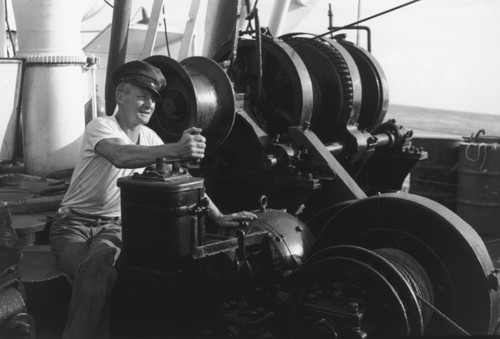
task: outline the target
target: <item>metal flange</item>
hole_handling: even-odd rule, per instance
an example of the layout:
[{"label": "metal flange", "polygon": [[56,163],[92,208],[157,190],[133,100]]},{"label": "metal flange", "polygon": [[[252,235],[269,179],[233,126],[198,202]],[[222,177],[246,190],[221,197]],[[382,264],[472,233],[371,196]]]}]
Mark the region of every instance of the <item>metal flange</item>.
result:
[{"label": "metal flange", "polygon": [[166,143],[178,140],[185,129],[194,126],[201,128],[207,140],[207,151],[216,148],[225,141],[233,126],[235,115],[235,97],[231,82],[222,68],[211,59],[203,57],[189,57],[180,62],[165,56],[156,55],[145,59],[145,61],[159,68],[167,80],[167,84],[161,93],[162,99],[156,106],[154,114],[148,126],[155,130]]}]

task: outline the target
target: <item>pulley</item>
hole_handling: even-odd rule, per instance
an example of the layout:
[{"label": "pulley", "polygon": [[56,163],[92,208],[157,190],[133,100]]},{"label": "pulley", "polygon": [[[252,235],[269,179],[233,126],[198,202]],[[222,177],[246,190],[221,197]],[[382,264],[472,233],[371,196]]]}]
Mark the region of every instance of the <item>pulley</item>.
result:
[{"label": "pulley", "polygon": [[235,95],[230,81],[223,69],[211,59],[200,57],[189,57],[180,62],[165,56],[157,55],[145,59],[145,61],[159,68],[167,80],[167,84],[161,93],[162,99],[156,106],[154,114],[150,121],[148,126],[157,132],[164,142],[170,142],[178,140],[185,129],[194,126],[201,128],[207,140],[207,149],[210,150],[218,147],[225,141],[233,126],[235,113]]}]

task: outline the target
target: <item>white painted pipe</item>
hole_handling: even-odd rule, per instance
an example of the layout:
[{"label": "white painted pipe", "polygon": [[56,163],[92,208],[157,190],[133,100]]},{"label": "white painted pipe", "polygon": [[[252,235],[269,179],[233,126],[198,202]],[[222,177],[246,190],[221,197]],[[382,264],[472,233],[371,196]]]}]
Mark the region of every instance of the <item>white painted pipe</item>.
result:
[{"label": "white painted pipe", "polygon": [[27,64],[24,81],[22,109],[23,134],[25,170],[28,174],[44,176],[56,171],[73,168],[76,162],[80,145],[80,139],[85,127],[84,93],[86,87],[83,67],[86,60],[80,45],[80,24],[87,5],[86,1],[62,0],[14,0],[13,4],[18,36],[18,57],[26,58]]},{"label": "white painted pipe", "polygon": [[6,31],[4,25],[5,27],[6,15],[6,11],[5,2],[1,0],[0,7],[0,57],[3,57],[2,58],[6,57]]},{"label": "white painted pipe", "polygon": [[273,36],[280,36],[282,32],[282,27],[287,15],[290,5],[291,0],[282,0],[278,1],[275,1],[270,17],[268,26],[269,30]]}]

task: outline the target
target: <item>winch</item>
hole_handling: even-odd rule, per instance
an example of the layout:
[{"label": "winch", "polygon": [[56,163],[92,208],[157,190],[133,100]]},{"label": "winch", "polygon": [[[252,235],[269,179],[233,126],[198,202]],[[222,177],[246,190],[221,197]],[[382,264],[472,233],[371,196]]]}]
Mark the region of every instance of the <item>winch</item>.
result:
[{"label": "winch", "polygon": [[[152,313],[165,315],[166,304],[178,311],[169,314],[177,319],[194,321],[187,326],[210,337],[267,338],[322,337],[327,338],[401,338],[433,335],[494,333],[498,320],[498,274],[481,239],[470,226],[445,207],[425,198],[401,192],[402,183],[415,164],[427,156],[425,150],[411,146],[412,132],[392,120],[383,121],[388,106],[388,87],[382,69],[370,53],[338,36],[334,38],[311,39],[308,34],[292,34],[277,38],[253,33],[239,38],[235,57],[232,43],[225,44],[212,58],[192,57],[179,61],[163,56],[153,56],[145,60],[160,68],[167,79],[162,102],[157,105],[150,125],[166,143],[176,141],[186,127],[199,126],[207,138],[206,157],[190,170],[200,179],[122,179],[124,219],[124,270],[134,242],[139,242],[139,233],[127,237],[128,228],[147,230],[149,217],[154,229],[166,228],[179,229],[175,232],[153,233],[152,239],[171,233],[172,239],[156,240],[156,244],[174,242],[167,251],[178,251],[181,245],[183,255],[168,257],[171,265],[158,265],[168,249],[143,252],[157,257],[148,259],[155,276],[170,277],[164,282],[174,294]],[[194,196],[175,208],[190,214],[193,208],[203,211],[202,200],[204,189],[224,213],[241,210],[254,210],[259,217],[246,228],[222,232],[205,227],[209,222],[202,214],[190,215],[182,225],[166,215],[173,210],[166,195],[176,196],[182,187],[189,188],[184,194]],[[140,217],[131,217],[130,193],[136,199],[146,202]],[[145,186],[143,199],[133,192],[132,182]],[[184,328],[179,320],[157,332]],[[196,317],[184,308],[186,304],[197,310]],[[138,252],[133,261],[147,258]],[[160,191],[166,197],[150,198]],[[167,221],[160,226],[160,213]],[[274,210],[266,209],[267,200]]]},{"label": "winch", "polygon": [[[469,225],[445,207],[425,198],[401,192],[403,182],[413,167],[428,155],[425,150],[412,146],[413,132],[391,119],[384,121],[388,106],[388,84],[381,66],[369,52],[345,39],[344,35],[325,37],[300,32],[273,38],[261,29],[238,33],[210,57],[189,57],[179,61],[157,54],[145,59],[162,71],[168,83],[148,125],[166,142],[175,142],[186,128],[196,125],[207,139],[205,158],[190,169],[194,176],[145,174],[121,180],[124,246],[119,293],[122,303],[135,299],[135,307],[120,308],[148,310],[148,317],[134,324],[156,324],[152,334],[235,338],[404,338],[433,335],[491,334],[496,331],[499,315],[498,274],[481,239]],[[205,190],[224,213],[253,209],[258,216],[247,228],[222,231],[210,228],[202,201]],[[136,312],[125,319],[138,317]]]}]

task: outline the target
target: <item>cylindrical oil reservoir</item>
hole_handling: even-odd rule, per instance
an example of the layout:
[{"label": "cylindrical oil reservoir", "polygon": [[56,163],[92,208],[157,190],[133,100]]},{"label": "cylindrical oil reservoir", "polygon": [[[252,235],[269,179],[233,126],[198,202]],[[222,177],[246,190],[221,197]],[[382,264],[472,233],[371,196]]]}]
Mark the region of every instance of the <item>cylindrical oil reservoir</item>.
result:
[{"label": "cylindrical oil reservoir", "polygon": [[180,174],[168,176],[137,175],[117,179],[121,192],[122,230],[123,250],[122,254],[123,264],[147,269],[163,271],[171,268],[176,261],[190,257],[194,246],[199,246],[203,241],[205,220],[202,212],[204,199],[204,180],[187,174]]},{"label": "cylindrical oil reservoir", "polygon": [[471,141],[462,142],[460,145],[460,154],[458,172],[457,209],[457,214],[470,224],[482,237],[500,236],[500,137],[496,136],[482,136]]},{"label": "cylindrical oil reservoir", "polygon": [[412,145],[416,147],[422,147],[428,154],[428,158],[419,162],[412,171],[410,175],[410,184],[409,191],[414,194],[426,197],[435,201],[445,206],[454,212],[456,208],[457,180],[457,170],[459,159],[459,152],[460,144],[463,140],[461,136],[445,135],[422,135],[413,137],[412,141]]}]

